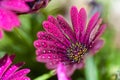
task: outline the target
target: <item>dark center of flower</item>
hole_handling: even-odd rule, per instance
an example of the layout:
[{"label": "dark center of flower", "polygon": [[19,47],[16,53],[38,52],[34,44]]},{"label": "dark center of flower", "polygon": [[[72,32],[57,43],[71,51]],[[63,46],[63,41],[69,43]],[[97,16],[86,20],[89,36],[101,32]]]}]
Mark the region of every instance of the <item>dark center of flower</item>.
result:
[{"label": "dark center of flower", "polygon": [[67,55],[69,59],[72,63],[79,63],[81,60],[83,56],[87,51],[87,48],[83,45],[80,43],[76,42],[75,44],[71,44],[71,45],[67,50]]}]

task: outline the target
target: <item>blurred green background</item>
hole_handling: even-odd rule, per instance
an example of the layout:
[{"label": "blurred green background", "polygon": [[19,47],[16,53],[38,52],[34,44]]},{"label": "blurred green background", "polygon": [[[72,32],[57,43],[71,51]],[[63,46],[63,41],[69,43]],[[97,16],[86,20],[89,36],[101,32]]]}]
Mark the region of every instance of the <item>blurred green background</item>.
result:
[{"label": "blurred green background", "polygon": [[117,9],[120,9],[120,0],[96,0],[98,1],[92,0],[51,0],[51,1],[47,7],[37,12],[31,14],[27,14],[21,15],[19,17],[21,21],[21,25],[19,28],[15,28],[12,32],[5,32],[4,38],[1,40],[0,41],[0,57],[2,57],[5,53],[10,54],[16,54],[16,59],[15,57],[14,63],[18,62],[25,61],[26,64],[23,67],[32,69],[28,76],[32,77],[31,78],[31,80],[57,80],[57,76],[54,73],[54,71],[51,71],[47,69],[43,63],[40,63],[36,61],[35,56],[35,49],[33,46],[33,41],[37,39],[36,37],[36,33],[41,30],[43,30],[42,25],[43,20],[46,20],[48,15],[52,15],[55,16],[59,14],[63,15],[71,25],[69,14],[70,7],[75,4],[78,8],[79,10],[82,6],[83,7],[87,10],[88,16],[89,14],[88,19],[95,11],[99,11],[101,14],[102,19],[103,17],[103,23],[107,23],[107,29],[102,37],[105,41],[105,45],[104,46],[95,56],[87,58],[85,67],[84,68],[80,70],[76,70],[74,74],[72,76],[72,80],[117,80],[117,73],[120,69],[120,36],[119,38],[120,30],[120,10]]}]

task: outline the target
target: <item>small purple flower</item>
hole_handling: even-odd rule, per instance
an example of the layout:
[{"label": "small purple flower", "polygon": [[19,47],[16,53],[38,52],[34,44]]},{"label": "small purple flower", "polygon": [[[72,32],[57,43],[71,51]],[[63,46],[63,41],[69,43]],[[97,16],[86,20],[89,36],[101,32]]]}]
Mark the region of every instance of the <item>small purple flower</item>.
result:
[{"label": "small purple flower", "polygon": [[35,48],[37,48],[36,52],[37,60],[37,61],[46,63],[46,66],[50,69],[54,69],[57,67],[58,63],[61,63],[67,67],[67,74],[71,75],[74,71],[74,70],[78,68],[79,69],[83,67],[84,63],[85,55],[88,54],[94,54],[103,46],[104,42],[101,38],[100,38],[106,28],[106,26],[105,24],[101,25],[102,19],[99,19],[99,13],[95,13],[90,20],[87,26],[87,17],[86,12],[84,8],[81,8],[79,12],[75,6],[74,5],[71,9],[70,14],[71,12],[71,19],[73,27],[70,27],[70,26],[65,20],[62,16],[58,15],[56,19],[54,17],[50,16],[49,15],[48,20],[44,21],[43,24],[45,31],[41,31],[37,33],[38,41],[37,39],[34,43]]},{"label": "small purple flower", "polygon": [[25,12],[26,12],[30,10],[29,6],[25,3],[32,0],[0,0],[0,40],[3,36],[3,30],[7,31],[11,31],[14,27],[18,27],[20,24],[20,22],[16,13],[18,12],[22,12],[20,13]]},{"label": "small purple flower", "polygon": [[19,71],[19,68],[25,63],[20,62],[22,63],[19,63],[11,65],[15,57],[15,55],[10,55],[12,56],[5,55],[4,57],[0,59],[0,80],[30,80],[30,78],[26,76],[30,71],[30,70],[26,68],[27,69],[20,69]]}]

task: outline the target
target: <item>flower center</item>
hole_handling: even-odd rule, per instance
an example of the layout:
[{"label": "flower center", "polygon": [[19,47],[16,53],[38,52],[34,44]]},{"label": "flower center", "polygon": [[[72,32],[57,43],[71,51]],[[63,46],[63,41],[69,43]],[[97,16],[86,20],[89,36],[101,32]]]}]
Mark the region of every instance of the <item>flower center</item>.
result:
[{"label": "flower center", "polygon": [[76,42],[75,44],[71,44],[71,45],[67,50],[67,55],[68,57],[72,63],[79,63],[81,60],[83,56],[87,51],[87,48],[83,45],[80,43]]}]

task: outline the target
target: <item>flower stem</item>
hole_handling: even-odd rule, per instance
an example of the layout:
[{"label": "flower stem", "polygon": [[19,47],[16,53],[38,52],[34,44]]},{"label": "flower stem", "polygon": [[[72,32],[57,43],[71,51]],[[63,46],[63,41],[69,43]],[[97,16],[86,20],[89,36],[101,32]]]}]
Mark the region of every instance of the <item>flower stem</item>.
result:
[{"label": "flower stem", "polygon": [[55,75],[55,70],[50,71],[49,73],[43,74],[43,75],[36,78],[33,80],[47,80],[54,75]]}]

